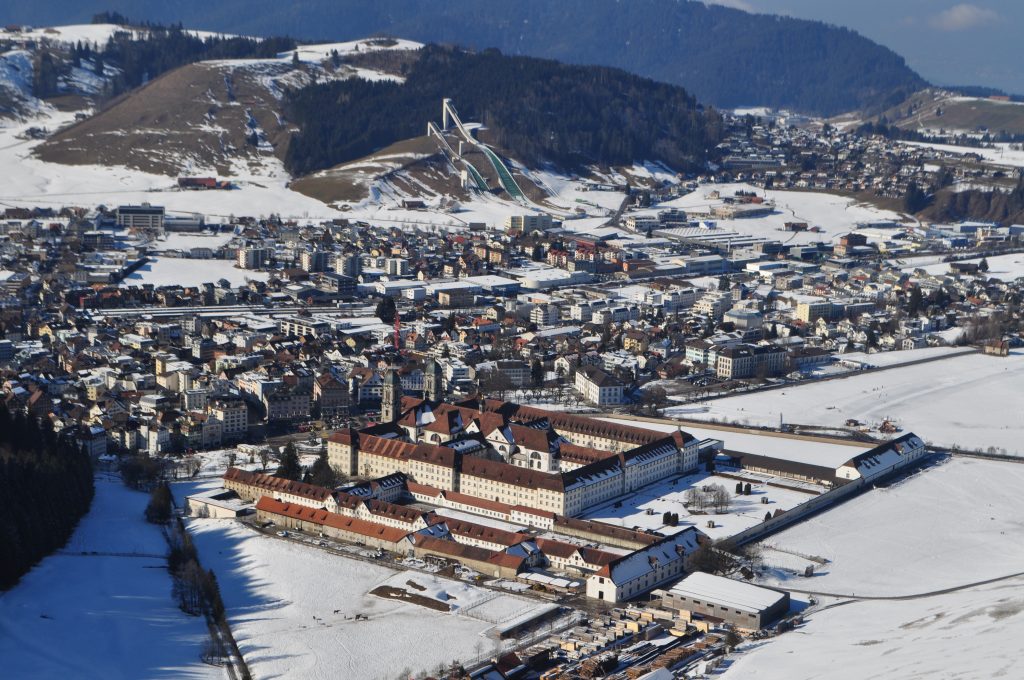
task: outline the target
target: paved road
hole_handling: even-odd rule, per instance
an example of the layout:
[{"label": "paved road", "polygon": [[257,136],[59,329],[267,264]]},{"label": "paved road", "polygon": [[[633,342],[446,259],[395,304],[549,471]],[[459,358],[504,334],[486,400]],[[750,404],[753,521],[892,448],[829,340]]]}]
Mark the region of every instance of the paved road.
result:
[{"label": "paved road", "polygon": [[946,594],[1024,576],[1024,571],[1002,576],[937,590],[907,595],[887,596],[873,596],[863,595],[859,596],[854,593],[834,593],[818,591],[813,591],[783,587],[781,588],[790,592],[814,596],[844,598],[854,601],[869,601],[873,600],[886,601],[900,601],[922,599]]}]

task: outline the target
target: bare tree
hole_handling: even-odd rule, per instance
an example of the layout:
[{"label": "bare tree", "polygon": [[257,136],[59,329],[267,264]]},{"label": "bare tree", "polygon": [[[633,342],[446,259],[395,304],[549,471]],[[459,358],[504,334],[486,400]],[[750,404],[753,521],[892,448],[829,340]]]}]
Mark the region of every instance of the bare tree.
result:
[{"label": "bare tree", "polygon": [[699,511],[703,511],[705,505],[704,500],[704,495],[702,491],[696,487],[691,487],[685,492],[684,499],[689,509]]},{"label": "bare tree", "polygon": [[259,457],[263,473],[266,472],[270,459],[270,452],[265,447],[259,451]]},{"label": "bare tree", "polygon": [[731,496],[726,488],[720,484],[714,484],[709,487],[708,492],[710,503],[717,513],[723,513],[728,512],[731,501]]},{"label": "bare tree", "polygon": [[484,394],[493,396],[503,401],[509,392],[514,390],[514,386],[510,378],[501,370],[495,369],[485,373],[481,378],[480,383],[480,387]]}]

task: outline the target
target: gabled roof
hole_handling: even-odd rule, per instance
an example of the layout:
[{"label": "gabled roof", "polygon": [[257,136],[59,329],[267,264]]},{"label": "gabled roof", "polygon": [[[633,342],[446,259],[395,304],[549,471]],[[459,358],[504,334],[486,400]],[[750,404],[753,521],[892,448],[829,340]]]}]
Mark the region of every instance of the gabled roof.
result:
[{"label": "gabled roof", "polygon": [[515,424],[510,424],[508,427],[509,433],[512,435],[513,441],[519,447],[537,451],[553,452],[556,448],[557,435],[548,429],[538,429]]},{"label": "gabled roof", "polygon": [[295,481],[260,473],[246,471],[238,468],[232,467],[225,472],[223,479],[250,485],[269,492],[275,492],[303,497],[321,503],[326,502],[331,496],[331,490],[320,486]]},{"label": "gabled roof", "polygon": [[544,473],[539,471],[472,456],[465,456],[462,461],[462,476],[472,476],[484,478],[490,481],[528,488],[539,488],[552,491],[564,492],[564,484],[561,475]]},{"label": "gabled roof", "polygon": [[451,468],[455,466],[456,452],[451,448],[426,444],[415,444],[396,439],[384,438],[371,435],[360,436],[359,452],[385,457],[420,461]]},{"label": "gabled roof", "polygon": [[376,538],[396,544],[410,534],[402,529],[390,527],[359,519],[291,503],[277,501],[268,496],[262,496],[255,506],[257,510],[319,525],[326,526],[368,537]]},{"label": "gabled roof", "polygon": [[451,535],[508,546],[515,545],[529,539],[529,536],[519,532],[513,532],[468,521],[445,517],[444,521]]}]

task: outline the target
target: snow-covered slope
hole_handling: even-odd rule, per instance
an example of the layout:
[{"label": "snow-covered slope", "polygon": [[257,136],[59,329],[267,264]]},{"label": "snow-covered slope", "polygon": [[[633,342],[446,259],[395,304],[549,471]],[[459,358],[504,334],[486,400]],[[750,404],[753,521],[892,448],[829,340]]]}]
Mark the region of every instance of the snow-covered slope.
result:
[{"label": "snow-covered slope", "polygon": [[0,117],[23,117],[41,111],[45,105],[32,94],[33,72],[33,57],[30,52],[20,49],[0,53]]},{"label": "snow-covered slope", "polygon": [[[327,81],[351,78],[400,79],[392,74],[344,63],[345,56],[383,50],[413,50],[421,46],[413,42],[371,39],[362,41],[306,46],[265,59],[241,59],[206,61],[187,65],[162,75],[93,116],[55,135],[36,151],[43,160],[66,164],[122,165],[149,172],[174,176],[182,174],[217,174],[230,177],[239,174],[237,166],[270,167],[283,158],[295,126],[288,123],[282,111],[284,92]],[[83,67],[72,72],[77,92],[97,92],[103,82]]]}]

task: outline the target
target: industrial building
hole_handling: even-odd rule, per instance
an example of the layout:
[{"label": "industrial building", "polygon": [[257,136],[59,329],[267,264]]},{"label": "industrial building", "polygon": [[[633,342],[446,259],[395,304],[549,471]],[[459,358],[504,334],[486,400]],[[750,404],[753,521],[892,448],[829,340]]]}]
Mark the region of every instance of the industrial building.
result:
[{"label": "industrial building", "polygon": [[765,627],[788,612],[791,597],[786,593],[702,572],[694,572],[667,591],[655,592],[661,595],[663,608],[677,611],[685,620],[702,619],[719,620],[740,630],[755,631]]}]

